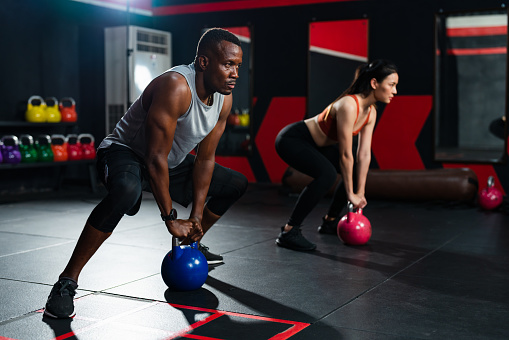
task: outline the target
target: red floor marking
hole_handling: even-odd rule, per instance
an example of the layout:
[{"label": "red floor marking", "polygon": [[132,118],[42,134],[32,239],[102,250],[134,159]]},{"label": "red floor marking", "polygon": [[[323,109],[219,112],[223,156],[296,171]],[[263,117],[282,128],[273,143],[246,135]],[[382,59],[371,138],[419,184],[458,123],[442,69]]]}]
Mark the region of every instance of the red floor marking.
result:
[{"label": "red floor marking", "polygon": [[207,340],[224,340],[222,339],[214,338],[202,336],[189,334],[181,337],[192,339]]},{"label": "red floor marking", "polygon": [[[210,313],[211,315],[180,330],[163,340],[171,340],[179,337],[183,338],[203,340],[223,340],[221,339],[198,335],[188,334],[190,332],[198,328],[215,320],[224,315],[256,320],[286,324],[291,325],[288,329],[271,337],[267,340],[285,340],[298,333],[310,325],[309,323],[305,323],[273,318],[259,316],[204,308],[154,301],[145,305],[109,318],[100,320],[84,317],[77,317],[75,318],[91,321],[98,321],[93,324],[58,336],[51,340],[64,340],[98,327],[112,322],[123,317],[154,306],[162,304],[166,304],[178,309],[184,309]],[[13,339],[0,336],[0,340],[18,340]],[[40,309],[35,312],[42,313],[45,309]],[[92,294],[86,296],[92,296]]]},{"label": "red floor marking", "polygon": [[[191,334],[186,334],[189,332],[217,318],[222,316],[222,314],[216,313],[214,313],[214,314],[202,320],[192,324],[185,328],[175,333],[170,337],[163,339],[165,340],[169,340],[174,339],[178,337],[187,337]],[[212,338],[208,338],[211,339],[217,340],[213,338]]]},{"label": "red floor marking", "polygon": [[305,328],[311,324],[286,320],[270,318],[266,317],[237,313],[233,312],[221,311],[210,309],[168,303],[170,306],[177,308],[195,310],[199,311],[212,313],[218,315],[214,318],[208,320],[210,317],[200,321],[200,325],[196,327],[196,323],[192,325],[194,329],[217,318],[222,315],[225,315],[238,317],[258,320],[270,322],[274,322],[294,325],[289,328],[289,329],[274,336],[267,340],[283,340],[287,339],[301,331]]},{"label": "red floor marking", "polygon": [[16,340],[18,339],[9,338],[0,336],[0,340]]}]

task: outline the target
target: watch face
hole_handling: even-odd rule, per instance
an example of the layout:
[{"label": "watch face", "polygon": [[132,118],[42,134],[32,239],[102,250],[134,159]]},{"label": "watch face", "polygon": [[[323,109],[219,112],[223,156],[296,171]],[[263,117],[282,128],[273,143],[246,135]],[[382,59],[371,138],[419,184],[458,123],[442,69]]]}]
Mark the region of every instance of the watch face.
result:
[{"label": "watch face", "polygon": [[161,214],[163,221],[172,221],[177,219],[177,213],[176,209],[173,208],[170,212],[170,214],[166,216],[165,216]]}]

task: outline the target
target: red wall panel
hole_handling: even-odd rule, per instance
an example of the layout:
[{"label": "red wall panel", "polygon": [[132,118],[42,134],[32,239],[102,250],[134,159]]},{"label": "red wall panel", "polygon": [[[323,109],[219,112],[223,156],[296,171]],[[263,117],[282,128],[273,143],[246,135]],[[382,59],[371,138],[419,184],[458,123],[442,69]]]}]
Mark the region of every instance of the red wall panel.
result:
[{"label": "red wall panel", "polygon": [[274,97],[271,102],[256,136],[255,142],[271,181],[274,183],[280,183],[283,175],[288,166],[281,159],[278,155],[275,149],[275,140],[277,135],[282,128],[289,124],[303,119],[305,114],[306,106],[306,101],[305,97]]},{"label": "red wall panel", "polygon": [[387,105],[376,127],[373,135],[372,148],[373,155],[381,169],[418,170],[425,168],[418,150],[415,143],[425,122],[428,117],[432,107],[432,96],[396,96],[391,103]]}]

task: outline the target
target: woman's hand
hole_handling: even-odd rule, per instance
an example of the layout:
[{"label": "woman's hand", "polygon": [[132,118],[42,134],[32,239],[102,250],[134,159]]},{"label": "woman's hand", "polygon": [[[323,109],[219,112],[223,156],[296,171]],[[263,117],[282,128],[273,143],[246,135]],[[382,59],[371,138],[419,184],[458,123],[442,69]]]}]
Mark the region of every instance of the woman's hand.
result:
[{"label": "woman's hand", "polygon": [[364,195],[358,194],[349,194],[348,196],[348,200],[352,203],[353,207],[354,210],[358,209],[362,209],[367,205],[367,201]]}]

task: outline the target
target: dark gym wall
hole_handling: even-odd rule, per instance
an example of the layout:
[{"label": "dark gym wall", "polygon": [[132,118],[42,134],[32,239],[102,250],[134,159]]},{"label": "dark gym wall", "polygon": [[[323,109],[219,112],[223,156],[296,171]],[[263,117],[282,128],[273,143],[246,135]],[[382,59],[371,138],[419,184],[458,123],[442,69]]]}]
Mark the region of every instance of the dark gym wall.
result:
[{"label": "dark gym wall", "polygon": [[[252,29],[253,51],[253,94],[257,101],[252,118],[254,132],[264,136],[263,123],[274,99],[286,97],[305,100],[307,93],[308,24],[313,21],[344,20],[365,18],[369,19],[369,59],[384,58],[394,61],[400,69],[399,96],[433,96],[433,42],[434,14],[441,10],[452,11],[498,8],[505,3],[497,0],[410,0],[364,1],[360,0],[293,6],[258,8],[245,10],[158,16],[131,15],[131,24],[170,31],[173,39],[173,64],[191,63],[202,27],[229,27],[250,25]],[[100,141],[104,136],[104,47],[103,28],[107,26],[125,25],[125,12],[68,0],[39,1],[35,0],[4,0],[0,6],[0,20],[4,29],[0,37],[0,43],[3,47],[1,69],[3,77],[0,87],[3,106],[0,120],[19,119],[19,105],[33,94],[58,97],[71,96],[78,102],[79,128],[82,132],[92,132]],[[415,143],[425,168],[433,168],[445,166],[433,161],[432,148],[432,111],[427,118]],[[270,169],[255,144],[252,156],[247,158],[255,181],[270,182]],[[495,171],[507,192],[509,188],[509,173],[507,165],[485,165]],[[289,105],[288,112],[279,112],[281,118],[296,120],[303,118],[305,113],[297,112]],[[160,0],[152,0],[154,11],[169,5],[189,3]],[[198,0],[191,3],[216,3],[211,0]],[[333,79],[324,79],[323,86]],[[384,108],[380,107],[379,120]],[[373,166],[378,166],[375,158]]]}]

